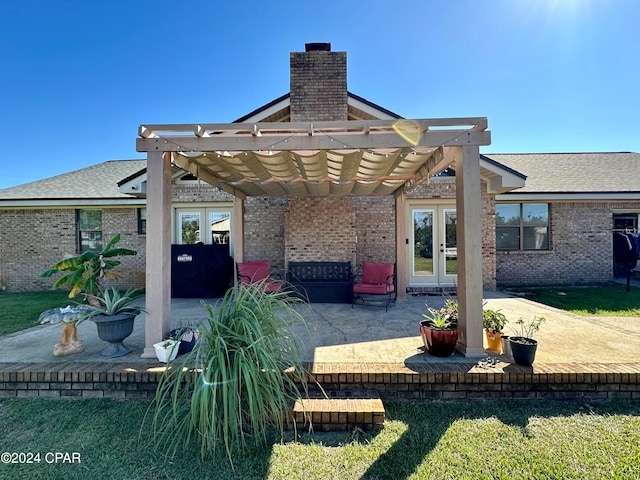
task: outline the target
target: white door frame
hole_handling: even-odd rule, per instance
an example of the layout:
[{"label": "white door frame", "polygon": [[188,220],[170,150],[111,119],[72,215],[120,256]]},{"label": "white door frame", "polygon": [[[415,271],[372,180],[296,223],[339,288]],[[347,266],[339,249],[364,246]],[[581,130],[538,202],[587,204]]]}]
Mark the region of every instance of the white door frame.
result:
[{"label": "white door frame", "polygon": [[[434,201],[430,200],[412,200],[407,202],[407,237],[408,241],[407,256],[407,286],[427,286],[440,287],[455,286],[457,282],[457,274],[446,273],[446,259],[448,253],[451,260],[451,255],[456,255],[457,264],[457,250],[453,250],[453,244],[445,242],[446,232],[446,215],[456,210],[455,199]],[[431,273],[415,274],[415,263],[414,212],[423,212],[431,215],[432,221],[432,264]]]},{"label": "white door frame", "polygon": [[229,231],[230,237],[228,243],[231,257],[234,257],[234,227],[233,202],[218,202],[214,203],[173,204],[172,217],[174,227],[172,235],[174,244],[182,244],[182,224],[181,220],[183,215],[193,214],[198,216],[200,224],[200,231],[196,242],[200,241],[205,244],[209,244],[213,243],[212,233],[209,228],[202,229],[203,225],[208,225],[212,214],[217,212],[224,213],[228,213],[230,222]]}]

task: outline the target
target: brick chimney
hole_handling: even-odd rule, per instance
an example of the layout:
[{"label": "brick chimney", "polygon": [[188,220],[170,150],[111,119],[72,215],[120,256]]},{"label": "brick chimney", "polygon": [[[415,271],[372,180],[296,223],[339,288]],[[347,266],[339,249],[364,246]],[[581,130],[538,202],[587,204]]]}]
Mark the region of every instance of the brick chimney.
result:
[{"label": "brick chimney", "polygon": [[305,52],[290,52],[290,109],[292,122],[305,121],[339,121],[348,119],[347,102],[347,83],[346,52],[331,52],[331,43],[307,43],[305,47]]}]

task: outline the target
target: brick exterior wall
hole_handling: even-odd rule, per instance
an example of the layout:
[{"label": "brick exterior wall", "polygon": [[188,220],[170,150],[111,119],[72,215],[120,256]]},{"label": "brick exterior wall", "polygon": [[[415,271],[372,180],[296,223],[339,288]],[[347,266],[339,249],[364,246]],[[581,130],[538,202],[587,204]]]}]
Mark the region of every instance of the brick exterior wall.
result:
[{"label": "brick exterior wall", "polygon": [[[66,209],[10,209],[0,210],[0,287],[4,287],[9,291],[30,291],[47,290],[59,277],[41,278],[40,274],[69,254],[77,255],[76,208]],[[103,241],[107,241],[117,234],[121,234],[121,240],[117,247],[128,248],[139,252],[137,256],[121,257],[122,264],[113,271],[122,277],[117,281],[122,288],[143,287],[145,280],[145,236],[137,233],[137,208],[102,208]],[[108,280],[102,283],[109,287]]]},{"label": "brick exterior wall", "polygon": [[613,251],[612,240],[613,210],[618,209],[635,209],[640,211],[640,202],[557,202],[549,204],[550,230],[550,251],[497,251],[496,274],[497,286],[577,284],[598,283],[611,281],[613,277]]},{"label": "brick exterior wall", "polygon": [[288,197],[248,197],[245,203],[244,259],[248,261],[269,259],[272,272],[279,273],[284,280],[285,258],[285,215],[289,202]]},{"label": "brick exterior wall", "polygon": [[346,52],[311,51],[309,52],[291,52],[290,57],[290,109],[292,122],[309,121],[336,121],[348,119],[347,98],[347,75]]},{"label": "brick exterior wall", "polygon": [[354,208],[349,198],[345,197],[292,197],[289,202],[285,217],[285,263],[292,261],[350,261],[354,266],[356,262],[356,217]]},{"label": "brick exterior wall", "polygon": [[393,196],[359,196],[350,198],[355,211],[357,240],[356,249],[356,261],[353,265],[354,273],[360,275],[362,262],[396,262],[396,231],[395,204]]}]

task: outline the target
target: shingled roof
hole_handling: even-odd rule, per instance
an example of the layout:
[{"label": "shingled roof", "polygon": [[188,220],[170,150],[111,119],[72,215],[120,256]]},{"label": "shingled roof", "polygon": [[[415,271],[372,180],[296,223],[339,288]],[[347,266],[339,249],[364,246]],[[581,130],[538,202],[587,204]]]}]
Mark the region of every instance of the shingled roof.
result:
[{"label": "shingled roof", "polygon": [[79,203],[89,200],[116,200],[133,199],[130,195],[121,193],[118,186],[118,182],[132,175],[146,167],[146,160],[111,160],[84,168],[48,178],[0,190],[0,204],[18,200],[27,201],[50,201],[73,200]]},{"label": "shingled roof", "polygon": [[521,173],[527,176],[525,186],[505,195],[530,194],[536,193],[556,194],[579,193],[583,194],[594,193],[640,193],[640,153],[619,152],[617,153],[542,153],[520,154],[484,154],[483,156]]}]

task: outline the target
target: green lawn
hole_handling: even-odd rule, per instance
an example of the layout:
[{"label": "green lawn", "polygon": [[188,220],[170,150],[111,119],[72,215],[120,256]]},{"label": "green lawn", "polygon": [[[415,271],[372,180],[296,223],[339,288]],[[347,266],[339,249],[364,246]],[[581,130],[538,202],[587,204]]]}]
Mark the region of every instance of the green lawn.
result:
[{"label": "green lawn", "polygon": [[[619,401],[582,403],[570,401],[530,400],[503,400],[460,402],[386,402],[388,421],[382,431],[374,433],[353,432],[349,433],[303,434],[296,443],[289,437],[282,444],[276,439],[265,448],[252,448],[235,461],[235,472],[223,456],[201,460],[197,446],[187,449],[173,459],[154,449],[142,421],[148,402],[99,400],[70,401],[35,399],[28,400],[4,399],[0,403],[3,426],[0,441],[4,452],[40,453],[40,464],[0,464],[0,478],[23,478],[36,479],[63,478],[67,480],[91,478],[128,479],[324,479],[508,479],[561,478],[565,479],[640,478],[640,403]],[[46,463],[46,452],[78,453],[81,463],[69,464]]]},{"label": "green lawn", "polygon": [[524,288],[510,289],[515,293],[524,295],[532,300],[577,314],[582,315],[617,316],[640,316],[640,289],[632,287],[628,293],[625,286],[618,284],[610,284],[602,286],[576,287],[567,287],[563,286],[555,287]]},{"label": "green lawn", "polygon": [[[414,256],[414,268],[415,272],[419,272],[421,274],[433,274],[433,258],[426,258],[419,256]],[[446,259],[446,269],[448,274],[457,274],[457,259]]]},{"label": "green lawn", "polygon": [[4,335],[28,328],[38,325],[38,317],[45,310],[57,307],[63,307],[72,303],[72,300],[67,297],[68,292],[61,290],[54,291],[32,292],[0,292],[0,335]]}]

